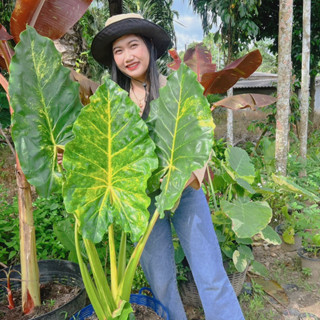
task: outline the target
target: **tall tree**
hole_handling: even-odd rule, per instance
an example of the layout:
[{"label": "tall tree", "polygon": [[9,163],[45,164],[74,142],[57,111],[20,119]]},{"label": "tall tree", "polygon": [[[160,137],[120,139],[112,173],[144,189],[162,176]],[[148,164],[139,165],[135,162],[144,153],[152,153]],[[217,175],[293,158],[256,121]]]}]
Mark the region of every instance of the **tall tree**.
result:
[{"label": "tall tree", "polygon": [[[311,0],[311,32],[312,36],[310,44],[310,112],[309,117],[312,122],[314,112],[315,94],[315,77],[320,71],[320,21],[319,17],[320,7],[320,0]],[[254,17],[254,21],[259,27],[260,31],[257,36],[257,39],[263,39],[267,38],[276,40],[270,45],[270,50],[276,54],[278,51],[278,25],[274,22],[279,20],[279,3],[272,0],[263,0],[261,5],[258,9],[259,15]],[[298,79],[301,79],[301,63],[302,59],[301,50],[303,22],[302,16],[303,8],[303,0],[294,0],[293,13],[294,17],[293,22],[292,49],[292,61],[294,73]]]},{"label": "tall tree", "polygon": [[[300,126],[300,156],[304,167],[305,167],[307,155],[307,147],[308,125],[309,96],[310,70],[310,34],[311,26],[310,28],[311,12],[311,0],[303,0],[303,32],[302,55],[302,59],[301,82],[301,100],[300,111],[301,115]],[[306,174],[305,168],[299,173],[303,176],[307,175]]]},{"label": "tall tree", "polygon": [[277,109],[276,132],[276,145],[275,149],[276,165],[276,170],[281,174],[286,175],[287,162],[288,144],[289,123],[290,103],[291,80],[292,74],[291,49],[292,39],[292,30],[293,8],[293,0],[280,0],[279,11],[279,35],[278,48],[279,46],[278,55],[278,74]]}]

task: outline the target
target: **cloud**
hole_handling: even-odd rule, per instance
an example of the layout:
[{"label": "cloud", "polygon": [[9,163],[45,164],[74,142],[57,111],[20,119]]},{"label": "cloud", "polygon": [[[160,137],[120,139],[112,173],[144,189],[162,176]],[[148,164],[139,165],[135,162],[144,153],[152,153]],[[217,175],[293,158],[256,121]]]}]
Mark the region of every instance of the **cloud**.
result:
[{"label": "cloud", "polygon": [[178,51],[186,49],[185,48],[185,44],[186,46],[194,42],[201,42],[203,38],[203,32],[201,23],[201,19],[195,14],[191,15],[180,15],[178,22],[174,22],[174,24],[177,40],[177,47]]}]

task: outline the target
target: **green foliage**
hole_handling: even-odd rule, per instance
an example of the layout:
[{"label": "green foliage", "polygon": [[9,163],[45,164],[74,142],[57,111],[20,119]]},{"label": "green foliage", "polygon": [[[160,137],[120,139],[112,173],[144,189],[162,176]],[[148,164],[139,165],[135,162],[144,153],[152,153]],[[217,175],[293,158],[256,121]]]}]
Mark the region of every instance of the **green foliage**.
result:
[{"label": "green foliage", "polygon": [[7,128],[10,124],[11,120],[10,117],[9,106],[7,98],[6,93],[0,89],[0,128]]},{"label": "green foliage", "polygon": [[[58,240],[53,231],[53,224],[57,223],[65,219],[68,215],[65,211],[61,196],[53,196],[47,199],[41,198],[36,199],[33,204],[34,210],[34,223],[36,231],[36,241],[38,260],[52,259],[66,259],[68,252]],[[2,244],[0,248],[0,261],[7,265],[12,265],[19,264],[20,257],[19,256],[19,218],[18,203],[16,197],[12,198],[12,203],[10,203],[3,197],[0,201],[0,243]],[[0,192],[5,192],[5,188],[0,184]]]},{"label": "green foliage", "polygon": [[267,298],[262,286],[258,284],[251,278],[251,286],[252,294],[242,294],[240,297],[240,303],[246,320],[257,320],[255,319],[264,320],[274,320],[277,316],[275,312],[272,310],[266,312],[266,306],[271,302],[268,302]]},{"label": "green foliage", "polygon": [[[12,198],[12,204],[7,201],[4,195],[0,200],[0,244],[1,242],[0,251],[0,261],[6,265],[13,265],[19,262],[19,224],[18,203],[16,197]],[[5,194],[6,191],[3,185],[0,185],[0,193]]]},{"label": "green foliage", "polygon": [[[272,211],[269,205],[266,201],[259,201],[260,194],[265,191],[257,182],[257,174],[249,156],[243,149],[236,147],[230,147],[225,150],[224,161],[213,156],[214,169],[214,177],[211,190],[209,196],[213,201],[215,205],[212,219],[217,235],[220,246],[225,260],[232,260],[235,267],[239,272],[244,271],[247,267],[254,259],[250,247],[252,243],[252,237],[259,233],[268,243],[279,244],[281,241],[275,232],[268,226],[272,217]],[[264,272],[266,269],[256,263],[252,266],[258,268],[257,272]]]},{"label": "green foliage", "polygon": [[34,209],[34,224],[36,228],[36,237],[37,255],[39,260],[50,259],[67,259],[67,252],[64,248],[60,241],[58,241],[53,229],[54,224],[67,218],[69,216],[65,210],[63,202],[62,197],[58,195],[53,195],[48,198],[38,198],[34,201],[33,205]]},{"label": "green foliage", "polygon": [[[80,26],[81,34],[85,42],[87,47],[90,48],[94,37],[99,31],[103,29],[106,21],[109,16],[109,8],[108,3],[103,1],[97,0],[98,1],[93,1],[91,5],[85,13],[78,22]],[[105,71],[103,67],[92,57],[90,49],[82,53],[83,56],[85,56],[88,62],[88,66],[89,70],[88,73],[90,77],[93,81],[99,81],[102,75]]]},{"label": "green foliage", "polygon": [[8,0],[4,1],[0,1],[0,21],[3,26],[4,24],[4,26],[9,33],[10,30],[10,22],[11,14],[13,10],[15,5],[15,1],[13,0]]}]

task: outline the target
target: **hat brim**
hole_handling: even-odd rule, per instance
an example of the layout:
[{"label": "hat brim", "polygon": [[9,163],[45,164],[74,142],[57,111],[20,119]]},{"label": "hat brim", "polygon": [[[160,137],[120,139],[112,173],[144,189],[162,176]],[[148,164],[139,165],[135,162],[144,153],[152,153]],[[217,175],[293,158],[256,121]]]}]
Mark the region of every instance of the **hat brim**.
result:
[{"label": "hat brim", "polygon": [[144,36],[150,39],[153,43],[157,51],[157,58],[161,57],[165,52],[170,45],[171,41],[168,35],[164,29],[157,25],[149,21],[144,19],[133,18],[129,18],[116,22],[115,22],[101,30],[95,37],[92,42],[91,51],[93,56],[96,61],[105,66],[110,67],[112,60],[112,44],[115,40],[124,35],[129,34],[136,34]]}]

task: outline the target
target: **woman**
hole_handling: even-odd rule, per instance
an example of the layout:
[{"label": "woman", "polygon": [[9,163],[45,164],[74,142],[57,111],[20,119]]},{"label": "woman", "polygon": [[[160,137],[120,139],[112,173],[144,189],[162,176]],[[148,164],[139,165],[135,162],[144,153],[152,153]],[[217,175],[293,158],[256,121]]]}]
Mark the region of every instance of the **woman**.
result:
[{"label": "woman", "polygon": [[[167,307],[171,320],[182,320],[187,319],[178,290],[176,278],[176,269],[174,261],[174,251],[171,232],[171,222],[173,224],[188,261],[196,283],[207,320],[237,320],[244,319],[238,301],[224,269],[219,245],[215,234],[205,196],[200,186],[204,175],[205,168],[194,171],[187,183],[178,207],[171,218],[168,212],[164,219],[158,220],[150,236],[141,258],[141,264],[155,297]],[[144,120],[148,117],[151,101],[159,96],[159,87],[165,85],[166,79],[157,72],[156,61],[167,49],[170,44],[170,39],[164,30],[155,24],[144,19],[139,14],[124,14],[111,17],[107,20],[105,28],[97,34],[93,41],[91,49],[93,56],[97,61],[111,70],[112,79],[128,92],[130,97],[140,108],[140,114]],[[154,204],[153,200],[148,211],[154,212]]]}]

